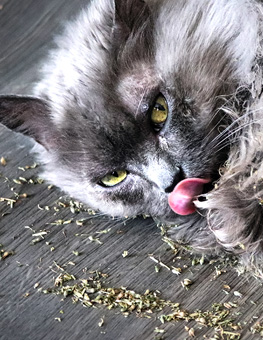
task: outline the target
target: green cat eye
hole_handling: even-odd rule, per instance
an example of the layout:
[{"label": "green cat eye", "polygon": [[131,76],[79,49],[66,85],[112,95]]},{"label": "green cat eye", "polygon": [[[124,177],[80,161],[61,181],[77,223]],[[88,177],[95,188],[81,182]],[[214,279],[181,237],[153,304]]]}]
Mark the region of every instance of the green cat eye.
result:
[{"label": "green cat eye", "polygon": [[128,173],[127,172],[126,170],[118,170],[120,171],[115,171],[110,174],[106,175],[105,177],[100,180],[99,184],[106,187],[112,187],[120,183],[126,178]]},{"label": "green cat eye", "polygon": [[155,127],[160,129],[165,122],[166,122],[168,115],[168,105],[166,100],[164,96],[160,94],[157,98],[154,104],[154,106],[151,113],[151,120]]}]

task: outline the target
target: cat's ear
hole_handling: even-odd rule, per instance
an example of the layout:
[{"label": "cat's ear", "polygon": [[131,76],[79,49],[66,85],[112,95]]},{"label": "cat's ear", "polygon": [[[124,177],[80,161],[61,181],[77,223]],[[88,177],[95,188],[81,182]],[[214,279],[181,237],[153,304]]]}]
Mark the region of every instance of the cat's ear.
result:
[{"label": "cat's ear", "polygon": [[12,96],[0,96],[0,123],[4,125],[8,128],[17,132],[19,132],[31,137],[44,146],[47,147],[49,143],[48,141],[50,134],[50,130],[52,126],[50,118],[49,109],[47,104],[41,99],[32,97],[16,96],[10,95]]}]

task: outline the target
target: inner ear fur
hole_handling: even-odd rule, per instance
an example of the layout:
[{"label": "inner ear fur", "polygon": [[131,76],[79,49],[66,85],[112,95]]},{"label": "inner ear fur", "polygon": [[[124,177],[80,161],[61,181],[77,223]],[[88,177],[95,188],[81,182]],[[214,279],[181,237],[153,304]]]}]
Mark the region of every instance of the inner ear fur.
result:
[{"label": "inner ear fur", "polygon": [[50,115],[50,111],[48,105],[43,99],[27,96],[19,96],[13,95],[5,96],[1,95],[0,98],[0,123],[4,125],[8,128],[15,131],[31,137],[41,144],[45,146],[48,132],[51,128]]}]

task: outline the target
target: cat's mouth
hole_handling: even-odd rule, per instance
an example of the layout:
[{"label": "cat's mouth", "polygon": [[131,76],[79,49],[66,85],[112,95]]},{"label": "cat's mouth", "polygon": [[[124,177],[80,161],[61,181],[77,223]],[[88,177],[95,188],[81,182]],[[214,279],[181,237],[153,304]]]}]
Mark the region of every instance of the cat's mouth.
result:
[{"label": "cat's mouth", "polygon": [[197,178],[186,178],[178,183],[175,187],[172,192],[169,196],[168,201],[171,208],[174,212],[180,215],[190,215],[196,211],[196,207],[194,203],[198,196],[208,191],[211,184],[211,179]]}]

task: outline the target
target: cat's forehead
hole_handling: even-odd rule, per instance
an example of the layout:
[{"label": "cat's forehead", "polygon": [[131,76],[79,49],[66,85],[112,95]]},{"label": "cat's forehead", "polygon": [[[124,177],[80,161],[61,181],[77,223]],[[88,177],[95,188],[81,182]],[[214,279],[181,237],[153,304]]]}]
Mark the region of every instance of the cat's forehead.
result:
[{"label": "cat's forehead", "polygon": [[136,63],[133,68],[123,71],[119,77],[116,89],[116,93],[119,100],[130,112],[136,114],[140,105],[143,104],[143,99],[157,89],[160,81],[153,66],[149,63],[143,62],[141,63]]}]

